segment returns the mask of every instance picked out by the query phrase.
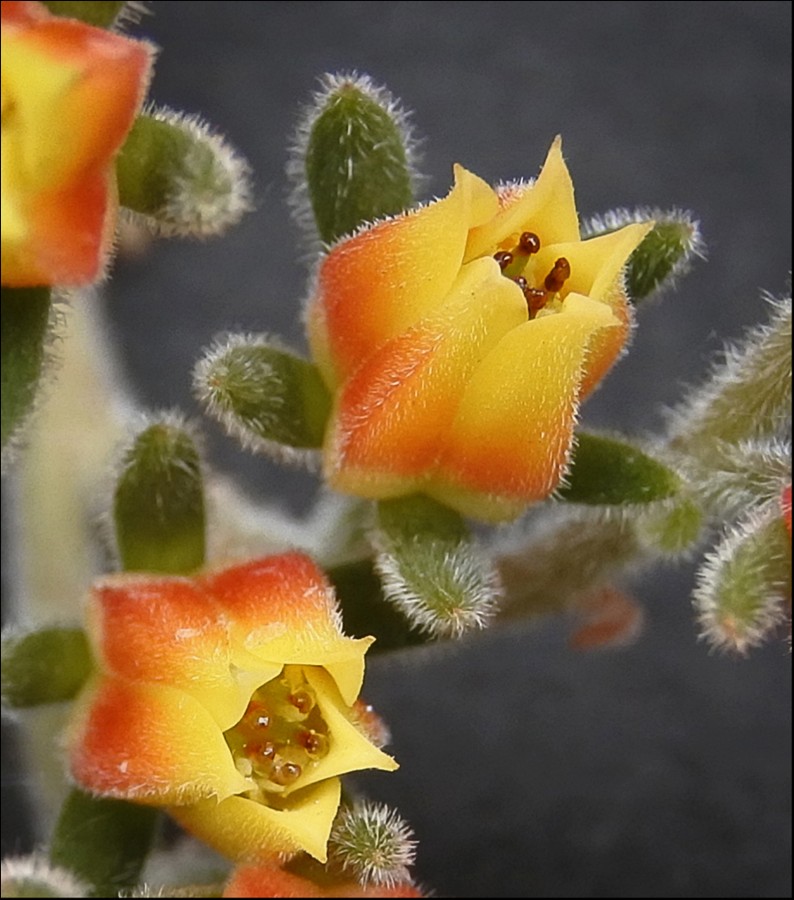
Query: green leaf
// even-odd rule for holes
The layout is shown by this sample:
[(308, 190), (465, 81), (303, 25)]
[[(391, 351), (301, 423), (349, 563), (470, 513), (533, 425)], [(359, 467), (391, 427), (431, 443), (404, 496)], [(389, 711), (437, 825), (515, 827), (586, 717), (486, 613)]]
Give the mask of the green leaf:
[(404, 615), (413, 626), (431, 637), (459, 637), (472, 630), (484, 627), (494, 614), (498, 595), (498, 580), (491, 562), (480, 551), (459, 514), (423, 495), (411, 496), (379, 502), (377, 509), (377, 527), (372, 536), (377, 553), (375, 566), (382, 579), (384, 596)]
[(207, 236), (221, 233), (251, 208), (248, 165), (218, 136), (199, 120), (165, 109), (138, 116), (117, 158), (117, 174), (120, 204), (151, 219), (163, 234)]
[(115, 491), (113, 512), (117, 545), (123, 569), (171, 574), (189, 574), (204, 563), (205, 549), (205, 514), (203, 484), (200, 457), (191, 435), (179, 424), (167, 418), (148, 427), (138, 435), (126, 452)]
[(570, 502), (604, 505), (641, 504), (667, 498), (675, 494), (680, 488), (680, 479), (671, 469), (629, 443), (584, 432), (578, 432), (566, 484), (557, 491), (558, 498)]
[(87, 679), (92, 669), (91, 655), (85, 634), (81, 629), (50, 628), (23, 634), (8, 633), (2, 637), (2, 695), (4, 704), (14, 709), (68, 700), (74, 697)]
[(44, 0), (44, 4), (51, 13), (58, 16), (77, 19), (90, 25), (106, 28), (113, 24), (127, 4), (121, 0), (121, 2), (110, 2), (110, 0)]
[(694, 600), (700, 624), (707, 639), (715, 646), (743, 653), (762, 642), (774, 628), (790, 617), (792, 566), (792, 550), (791, 537), (776, 505), (765, 512), (754, 511), (727, 532), (714, 549), (707, 554), (698, 572)]
[(2, 287), (2, 316), (0, 328), (2, 407), (0, 419), (3, 450), (9, 440), (17, 431), (32, 407), (45, 358), (45, 340), (51, 305), (51, 293), (49, 287), (19, 288)]
[(307, 138), (300, 142), (290, 169), (304, 179), (319, 238), (328, 245), (366, 222), (405, 211), (413, 202), (411, 159), (412, 142), (405, 115), (387, 91), (375, 86), (365, 77), (327, 76), (303, 127)]
[(194, 376), (194, 386), (209, 415), (222, 423), (228, 433), (253, 449), (272, 452), (281, 447), (297, 449), (313, 449), (321, 446), (332, 400), (316, 366), (271, 344), (265, 337), (236, 336), (228, 339), (211, 350), (197, 366)]
[(642, 208), (631, 210), (620, 208), (592, 218), (584, 223), (583, 232), (587, 238), (613, 232), (630, 223), (655, 221), (655, 225), (632, 254), (627, 263), (625, 271), (625, 281), (629, 297), (636, 302), (658, 293), (673, 285), (677, 278), (689, 271), (694, 257), (705, 258), (704, 246), (698, 223), (689, 211)]
[(159, 809), (114, 799), (96, 797), (74, 788), (64, 803), (56, 826), (50, 851), (51, 860), (95, 887), (94, 896), (101, 897), (117, 896), (120, 889), (131, 887), (138, 882), (147, 855), (152, 845), (160, 815)]

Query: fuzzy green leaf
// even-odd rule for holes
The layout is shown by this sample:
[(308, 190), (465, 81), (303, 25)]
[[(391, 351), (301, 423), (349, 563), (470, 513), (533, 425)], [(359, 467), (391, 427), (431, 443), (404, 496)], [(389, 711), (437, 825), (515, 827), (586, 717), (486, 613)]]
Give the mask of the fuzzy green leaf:
[(124, 0), (113, 2), (113, 0), (44, 0), (44, 4), (51, 13), (58, 16), (77, 19), (90, 25), (106, 28), (113, 24), (126, 5)]
[(413, 203), (409, 142), (403, 115), (385, 92), (376, 88), (366, 79), (354, 78), (330, 79), (326, 92), (318, 97), (305, 148), (304, 173), (316, 225), (321, 240), (328, 244), (353, 231), (362, 224), (383, 216), (400, 213)]
[(591, 237), (613, 232), (630, 223), (654, 221), (654, 226), (629, 258), (625, 270), (625, 282), (629, 297), (636, 302), (658, 293), (673, 285), (676, 279), (688, 271), (694, 257), (705, 258), (704, 245), (700, 232), (699, 225), (690, 212), (676, 209), (665, 211), (659, 209), (641, 208), (632, 210), (620, 208), (592, 218), (583, 225), (584, 236)]
[(461, 517), (455, 512), (423, 495), (411, 496), (379, 502), (377, 510), (377, 527), (372, 536), (377, 553), (375, 566), (381, 576), (385, 598), (398, 608), (414, 627), (433, 637), (458, 637), (471, 630), (484, 627), (495, 612), (498, 589), (498, 581), (492, 563), (480, 552)]
[(558, 498), (571, 502), (591, 504), (615, 505), (648, 503), (675, 495), (680, 486), (680, 479), (671, 469), (629, 443), (584, 432), (578, 432), (570, 469), (566, 479), (567, 484), (558, 490)]
[(75, 696), (91, 672), (92, 665), (90, 652), (85, 634), (81, 629), (50, 628), (25, 634), (5, 634), (2, 643), (2, 695), (4, 704), (14, 709), (68, 700)]
[(160, 815), (158, 809), (115, 799), (96, 797), (74, 788), (64, 803), (56, 826), (50, 851), (50, 859), (94, 887), (94, 896), (101, 897), (117, 896), (120, 889), (131, 887), (137, 883), (148, 853), (152, 845)]
[(235, 337), (217, 346), (196, 367), (194, 382), (197, 393), (209, 414), (221, 422), (228, 432), (253, 449), (272, 451), (281, 447), (297, 449), (313, 449), (321, 446), (331, 403), (330, 395), (316, 367), (305, 360), (271, 345), (266, 338)]
[(51, 305), (51, 293), (49, 287), (21, 288), (2, 287), (2, 306), (0, 331), (2, 403), (2, 414), (0, 418), (3, 449), (22, 423), (32, 406), (45, 357), (45, 340)]
[(250, 207), (247, 164), (219, 137), (198, 120), (165, 109), (138, 116), (116, 160), (120, 204), (150, 218), (164, 234), (207, 236), (220, 233), (238, 220)]
[(171, 574), (188, 574), (204, 564), (205, 546), (205, 516), (203, 482), (199, 455), (191, 435), (178, 424), (165, 420), (150, 426), (140, 433), (126, 452), (115, 491), (113, 512), (117, 545), (123, 569)]
[(694, 601), (705, 636), (716, 646), (743, 652), (761, 643), (773, 628), (786, 618), (786, 609), (791, 597), (792, 559), (791, 537), (776, 507), (769, 513), (754, 512), (727, 533), (718, 545), (706, 556), (698, 573)]

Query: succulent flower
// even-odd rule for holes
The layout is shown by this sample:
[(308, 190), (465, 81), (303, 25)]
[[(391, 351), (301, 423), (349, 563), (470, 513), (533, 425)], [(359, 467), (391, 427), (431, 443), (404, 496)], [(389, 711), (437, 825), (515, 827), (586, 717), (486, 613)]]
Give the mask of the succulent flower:
[(88, 284), (100, 276), (114, 236), (117, 203), (114, 160), (136, 116), (148, 83), (152, 52), (148, 44), (74, 20), (51, 15), (42, 3), (2, 1), (2, 284), (10, 287)]
[(89, 600), (89, 634), (99, 670), (80, 697), (69, 737), (71, 771), (78, 784), (95, 794), (164, 807), (185, 827), (226, 856), (245, 860), (302, 850), (324, 861), (329, 833), (340, 802), (340, 775), (363, 768), (396, 769), (396, 763), (372, 742), (367, 713), (357, 701), (364, 673), (364, 656), (373, 638), (353, 639), (342, 634), (335, 598), (327, 581), (311, 560), (299, 553), (288, 553), (209, 572), (194, 579), (133, 574), (108, 576), (94, 587)]
[(313, 356), (335, 398), (324, 446), (324, 473), (332, 488), (378, 500), (421, 491), (465, 514), (488, 521), (509, 520), (554, 490), (566, 470), (579, 406), (621, 354), (631, 328), (631, 313), (621, 278), (625, 262), (654, 223), (636, 223), (588, 240), (581, 240), (572, 184), (557, 138), (536, 181), (492, 187), (459, 165), (455, 167), (455, 185), (446, 197), (400, 216), (377, 221), (335, 244), (320, 263), (308, 312), (308, 332)]

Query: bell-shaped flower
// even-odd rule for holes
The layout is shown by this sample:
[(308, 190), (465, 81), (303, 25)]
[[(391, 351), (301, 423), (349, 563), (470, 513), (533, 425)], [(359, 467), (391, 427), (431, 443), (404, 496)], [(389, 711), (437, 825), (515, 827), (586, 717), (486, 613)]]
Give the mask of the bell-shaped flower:
[(136, 117), (148, 83), (152, 52), (147, 44), (71, 19), (51, 15), (42, 3), (2, 1), (2, 284), (14, 287), (45, 285), (71, 286), (93, 282), (101, 273), (114, 236), (117, 204), (114, 159)]
[(631, 224), (609, 234), (582, 241), (571, 181), (557, 138), (536, 181), (502, 186), (495, 190), (463, 167), (455, 166), (455, 185), (446, 197), (397, 217), (379, 221), (338, 242), (321, 261), (306, 316), (312, 354), (335, 398), (324, 447), (324, 475), (339, 491), (380, 499), (421, 491), (468, 515), (493, 522), (514, 518), (533, 502), (549, 496), (566, 472), (579, 405), (622, 353), (631, 329), (631, 310), (623, 287), (622, 268), (653, 223)]
[(230, 858), (250, 860), (303, 850), (322, 861), (340, 798), (340, 775), (365, 768), (392, 770), (398, 765), (373, 743), (372, 717), (358, 698), (364, 673), (364, 656), (373, 638), (354, 639), (344, 636), (332, 588), (312, 561), (300, 553), (289, 553), (240, 564), (191, 578), (125, 574), (108, 576), (96, 585), (89, 598), (88, 630), (98, 669), (78, 701), (68, 738), (71, 773), (79, 785), (95, 794), (164, 807), (188, 830)]

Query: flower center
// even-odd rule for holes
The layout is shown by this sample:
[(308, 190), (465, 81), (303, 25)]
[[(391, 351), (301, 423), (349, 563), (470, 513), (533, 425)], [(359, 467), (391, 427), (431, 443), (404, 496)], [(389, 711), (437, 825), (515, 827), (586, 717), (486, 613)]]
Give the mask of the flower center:
[(259, 792), (266, 794), (280, 794), (294, 785), (306, 771), (327, 755), (329, 748), (328, 728), (317, 705), (317, 696), (307, 681), (300, 666), (285, 666), (281, 676), (256, 689), (241, 720), (224, 734), (239, 771), (256, 783)]
[(569, 261), (564, 257), (557, 259), (553, 267), (543, 280), (543, 286), (530, 285), (522, 273), (525, 269), (529, 257), (537, 253), (541, 247), (540, 239), (534, 232), (524, 231), (520, 236), (517, 245), (511, 250), (500, 250), (494, 256), (504, 275), (512, 280), (521, 288), (527, 303), (529, 318), (532, 319), (554, 299), (570, 276), (571, 270)]

